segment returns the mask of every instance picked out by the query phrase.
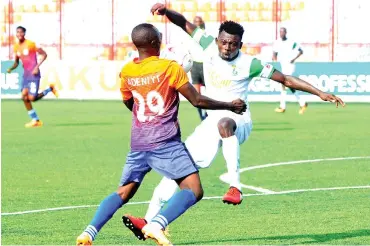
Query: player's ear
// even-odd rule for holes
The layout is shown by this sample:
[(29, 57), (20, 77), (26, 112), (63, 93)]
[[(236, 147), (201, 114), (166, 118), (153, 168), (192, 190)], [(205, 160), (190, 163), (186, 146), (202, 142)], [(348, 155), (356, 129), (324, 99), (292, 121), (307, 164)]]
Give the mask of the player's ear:
[(241, 49), (243, 45), (243, 42), (240, 42), (240, 46), (239, 49)]
[(151, 43), (152, 48), (158, 49), (159, 47), (160, 49), (160, 41), (158, 40), (152, 40)]

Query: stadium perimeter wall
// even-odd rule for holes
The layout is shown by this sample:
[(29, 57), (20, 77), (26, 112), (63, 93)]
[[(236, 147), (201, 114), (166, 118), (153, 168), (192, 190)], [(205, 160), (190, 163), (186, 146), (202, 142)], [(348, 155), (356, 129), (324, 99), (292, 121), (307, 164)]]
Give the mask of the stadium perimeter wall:
[[(60, 89), (60, 99), (73, 99), (82, 100), (86, 99), (109, 100), (121, 100), (120, 89), (120, 81), (118, 75), (123, 63), (118, 61), (101, 61), (77, 62), (63, 61), (48, 62), (41, 66), (41, 72), (42, 76), (40, 89), (45, 88), (48, 84), (53, 83)], [(370, 102), (370, 62), (316, 62), (314, 63), (297, 63), (295, 75), (306, 80), (323, 91), (338, 95), (347, 102)], [(23, 70), (21, 65), (10, 74), (6, 74), (6, 69), (12, 65), (13, 61), (1, 61), (1, 96), (3, 99), (10, 98), (20, 98), (20, 93)], [(281, 86), (277, 83), (273, 81), (264, 79), (253, 79), (249, 85), (249, 101), (272, 102), (279, 100), (280, 90)], [(318, 97), (302, 93), (307, 101), (320, 101)], [(287, 101), (295, 101), (294, 96), (289, 95)], [(276, 63), (272, 63), (276, 68), (280, 69), (280, 64)], [(50, 94), (47, 98), (54, 98)]]

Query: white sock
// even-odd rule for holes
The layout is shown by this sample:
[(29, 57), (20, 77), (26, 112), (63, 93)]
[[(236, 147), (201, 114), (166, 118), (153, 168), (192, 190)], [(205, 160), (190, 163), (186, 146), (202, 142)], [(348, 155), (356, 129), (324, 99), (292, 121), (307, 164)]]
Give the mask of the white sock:
[(145, 220), (149, 223), (155, 216), (159, 214), (159, 213), (162, 208), (173, 195), (175, 194), (178, 187), (177, 183), (173, 180), (164, 177), (155, 189), (151, 200), (146, 214), (145, 216)]
[(298, 91), (294, 92), (296, 93), (293, 93), (295, 96), (298, 102), (301, 107), (305, 106), (305, 102), (306, 103), (300, 96)]
[(286, 109), (286, 97), (287, 93), (286, 90), (282, 90), (281, 93), (280, 104), (280, 108), (282, 109)]
[(226, 138), (222, 138), (223, 143), (222, 146), (223, 154), (226, 161), (227, 166), (230, 185), (231, 186), (235, 187), (240, 190), (241, 190), (240, 177), (239, 169), (240, 169), (239, 157), (240, 153), (240, 149), (239, 142), (236, 136), (234, 134), (233, 136)]

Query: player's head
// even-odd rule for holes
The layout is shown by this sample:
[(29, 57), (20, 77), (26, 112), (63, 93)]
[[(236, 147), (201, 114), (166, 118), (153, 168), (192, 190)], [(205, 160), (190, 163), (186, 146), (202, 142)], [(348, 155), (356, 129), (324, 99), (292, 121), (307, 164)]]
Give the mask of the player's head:
[(284, 40), (286, 39), (287, 29), (285, 27), (281, 27), (280, 30), (280, 38)]
[(131, 37), (134, 44), (140, 53), (144, 52), (152, 56), (159, 56), (160, 46), (161, 48), (162, 35), (156, 27), (155, 28), (152, 24), (144, 23), (143, 23), (138, 25), (132, 30)]
[(216, 38), (216, 42), (218, 47), (220, 57), (225, 60), (232, 60), (238, 55), (239, 49), (243, 46), (242, 39), (244, 32), (244, 28), (239, 24), (233, 21), (224, 21), (220, 26), (219, 31), (218, 38)]
[(22, 26), (18, 26), (16, 29), (16, 37), (17, 37), (19, 41), (23, 41), (25, 38), (26, 28)]
[(203, 17), (197, 16), (196, 15), (193, 21), (193, 24), (196, 26), (202, 28), (200, 29), (205, 29), (205, 24), (202, 18)]

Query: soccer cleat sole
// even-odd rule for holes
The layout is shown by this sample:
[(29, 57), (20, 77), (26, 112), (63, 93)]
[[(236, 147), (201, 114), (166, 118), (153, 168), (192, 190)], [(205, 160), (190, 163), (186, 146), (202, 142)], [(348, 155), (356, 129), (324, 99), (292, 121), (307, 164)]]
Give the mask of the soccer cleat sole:
[(145, 235), (142, 232), (142, 231), (136, 228), (135, 227), (132, 222), (128, 217), (124, 216), (122, 218), (123, 224), (135, 234), (136, 238), (139, 238), (137, 239), (145, 241), (146, 239)]
[(231, 202), (226, 200), (222, 200), (223, 202), (223, 203), (236, 206), (236, 205), (240, 205), (242, 202), (242, 200), (238, 203)]

